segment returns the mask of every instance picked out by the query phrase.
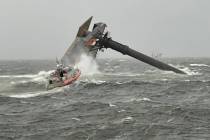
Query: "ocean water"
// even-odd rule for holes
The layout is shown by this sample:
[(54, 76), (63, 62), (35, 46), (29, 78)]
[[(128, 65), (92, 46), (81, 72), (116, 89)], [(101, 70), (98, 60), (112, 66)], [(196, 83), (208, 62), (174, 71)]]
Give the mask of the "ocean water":
[(168, 58), (163, 61), (185, 71), (188, 75), (183, 75), (162, 71), (145, 64), (132, 59), (103, 59), (97, 60), (97, 68), (94, 63), (94, 70), (90, 73), (83, 72), (81, 78), (73, 84), (65, 87), (52, 89), (47, 91), (45, 88), (46, 82), (46, 77), (55, 67), (55, 62), (50, 60), (36, 60), (0, 61), (0, 140), (166, 140), (206, 140), (210, 139), (210, 58)]

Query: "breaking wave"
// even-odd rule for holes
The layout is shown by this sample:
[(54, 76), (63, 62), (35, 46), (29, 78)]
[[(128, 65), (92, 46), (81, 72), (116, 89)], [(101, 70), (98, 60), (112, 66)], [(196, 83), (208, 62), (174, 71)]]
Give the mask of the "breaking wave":
[(178, 65), (168, 64), (170, 65), (178, 69), (179, 69), (184, 72), (188, 75), (201, 75), (203, 74), (195, 70), (192, 70), (188, 67), (182, 65)]
[(203, 74), (197, 71), (189, 69), (191, 68), (185, 67), (180, 69), (183, 71), (188, 75), (201, 75)]
[(53, 71), (41, 71), (36, 74), (32, 74), (14, 75), (0, 75), (0, 78), (4, 78), (2, 79), (1, 79), (4, 86), (0, 88), (0, 94), (5, 96), (21, 98), (26, 98), (33, 97), (44, 94), (44, 93), (48, 93), (46, 90), (47, 76)]
[(44, 77), (45, 78), (54, 70), (49, 70), (51, 71), (41, 71), (37, 74), (30, 74), (16, 75), (0, 75), (0, 78), (23, 78), (32, 79), (34, 81), (42, 81)]
[(37, 76), (33, 78), (32, 81), (35, 81), (40, 82), (38, 81), (42, 82), (45, 82), (47, 77), (50, 76), (48, 75), (54, 71), (55, 70), (52, 70), (48, 71), (41, 71), (36, 75)]
[(6, 95), (9, 97), (14, 98), (27, 98), (36, 97), (42, 95), (51, 94), (55, 93), (60, 92), (64, 89), (61, 88), (57, 88), (52, 90), (46, 91), (42, 91), (30, 92), (18, 94), (13, 94), (11, 93), (10, 95)]
[(27, 75), (0, 75), (0, 78), (33, 78), (37, 76), (38, 75), (34, 75), (30, 74), (32, 75), (29, 74)]

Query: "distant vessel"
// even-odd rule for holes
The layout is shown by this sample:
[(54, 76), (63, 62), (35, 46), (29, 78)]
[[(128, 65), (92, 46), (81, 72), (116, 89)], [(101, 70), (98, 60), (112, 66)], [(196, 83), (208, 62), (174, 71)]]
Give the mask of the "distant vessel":
[(153, 51), (151, 55), (151, 57), (155, 58), (156, 59), (161, 59), (163, 55), (162, 53), (157, 53)]

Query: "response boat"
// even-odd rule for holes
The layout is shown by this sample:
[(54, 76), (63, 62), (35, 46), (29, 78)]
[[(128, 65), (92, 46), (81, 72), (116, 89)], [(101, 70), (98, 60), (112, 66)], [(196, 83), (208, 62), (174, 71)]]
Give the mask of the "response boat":
[(81, 74), (81, 72), (78, 68), (74, 68), (69, 66), (63, 67), (63, 65), (57, 65), (56, 71), (55, 69), (52, 73), (51, 72), (48, 78), (47, 77), (48, 81), (48, 82), (46, 86), (47, 90), (52, 89), (57, 87), (61, 87), (71, 84), (79, 78)]

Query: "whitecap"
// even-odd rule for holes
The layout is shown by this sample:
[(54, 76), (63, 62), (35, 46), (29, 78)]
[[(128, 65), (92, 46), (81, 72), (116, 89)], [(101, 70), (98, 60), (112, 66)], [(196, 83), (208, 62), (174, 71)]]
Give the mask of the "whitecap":
[(209, 65), (205, 64), (190, 64), (190, 66), (192, 66), (197, 67), (195, 66), (200, 67), (209, 67)]
[(175, 118), (172, 118), (166, 121), (169, 123), (172, 122), (174, 119)]
[(29, 98), (38, 96), (49, 93), (47, 92), (38, 92), (36, 93), (31, 93), (19, 94), (9, 95), (9, 97), (16, 98)]
[(10, 84), (14, 85), (15, 84), (23, 84), (32, 82), (37, 83), (46, 83), (47, 79), (47, 75), (48, 77), (49, 75), (52, 71), (40, 71), (38, 74), (34, 75), (8, 75), (0, 76), (0, 77), (9, 78), (26, 78), (26, 79), (18, 81), (19, 80), (15, 81), (11, 81)]
[(120, 114), (120, 112), (124, 112), (127, 111), (123, 109), (118, 111)]
[(109, 65), (108, 61), (107, 63), (106, 61), (105, 65)]
[(188, 67), (185, 67), (180, 70), (184, 71), (187, 75), (202, 75), (202, 73), (198, 73), (200, 72), (190, 70)]
[[(48, 78), (49, 74), (53, 72), (55, 70), (51, 70), (49, 71), (41, 71), (37, 74), (31, 74), (17, 75), (0, 75), (0, 78), (24, 78), (31, 79), (30, 81), (38, 82), (42, 82), (44, 81), (45, 83), (47, 76)], [(29, 81), (27, 81), (21, 81), (18, 83), (25, 83)], [(12, 81), (11, 84), (15, 84), (16, 83)]]
[(161, 79), (161, 81), (167, 81), (169, 79)]
[(127, 60), (121, 59), (120, 58), (119, 62), (125, 62)]
[(17, 83), (13, 81), (11, 81), (11, 82), (9, 83), (13, 85)]
[(175, 72), (171, 71), (163, 71), (160, 73), (168, 75), (175, 74), (177, 74)]
[(131, 81), (127, 81), (123, 82), (116, 82), (117, 85), (126, 84), (133, 82)]
[(53, 70), (49, 70), (51, 71), (40, 71), (32, 80), (32, 81), (37, 82), (46, 82), (48, 76), (53, 72), (55, 71)]
[(127, 117), (122, 119), (121, 122), (123, 122), (132, 121), (133, 119), (133, 117), (129, 116)]
[(80, 119), (78, 118), (70, 118), (73, 120), (80, 121)]
[(109, 103), (109, 106), (111, 107), (115, 107), (117, 106), (111, 103)]
[(113, 67), (115, 68), (114, 69), (120, 68), (120, 66), (118, 65)]
[(131, 102), (135, 101), (139, 102), (140, 101), (151, 101), (151, 99), (147, 98), (143, 97), (145, 98), (134, 98), (130, 100)]
[(129, 116), (126, 117), (115, 121), (114, 122), (114, 123), (119, 124), (133, 121), (133, 117)]
[(101, 84), (106, 83), (106, 81), (102, 80), (90, 79), (86, 78), (85, 80), (80, 80), (80, 81), (88, 83), (92, 83), (100, 85)]
[(36, 77), (36, 75), (0, 75), (0, 78), (32, 78)]
[(188, 75), (201, 75), (203, 74), (196, 71), (191, 70), (189, 67), (187, 67), (180, 65), (176, 65), (176, 66), (172, 64), (168, 64), (184, 72)]

